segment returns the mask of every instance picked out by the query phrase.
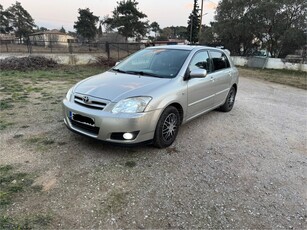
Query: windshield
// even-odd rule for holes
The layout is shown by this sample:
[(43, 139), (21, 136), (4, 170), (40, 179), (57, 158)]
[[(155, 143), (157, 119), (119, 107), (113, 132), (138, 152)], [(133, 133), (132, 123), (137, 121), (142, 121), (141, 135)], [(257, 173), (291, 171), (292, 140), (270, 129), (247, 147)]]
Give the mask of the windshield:
[(160, 48), (162, 49), (145, 49), (140, 51), (136, 53), (113, 68), (112, 70), (124, 73), (137, 74), (155, 77), (168, 78), (174, 78), (178, 73), (190, 52), (190, 51), (186, 50), (182, 50), (170, 49)]

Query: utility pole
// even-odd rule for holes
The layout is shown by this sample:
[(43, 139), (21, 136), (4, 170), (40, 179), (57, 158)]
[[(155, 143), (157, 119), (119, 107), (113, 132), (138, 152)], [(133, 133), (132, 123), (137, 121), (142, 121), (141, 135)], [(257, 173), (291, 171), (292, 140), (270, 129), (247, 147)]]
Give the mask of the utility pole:
[(191, 16), (191, 20), (190, 33), (190, 43), (192, 43), (192, 39), (193, 27), (193, 21), (194, 15), (192, 18)]
[(203, 10), (203, 1), (205, 0), (201, 0), (201, 8), (200, 19), (199, 34), (198, 35), (199, 39), (198, 39), (200, 43), (202, 28), (202, 24)]

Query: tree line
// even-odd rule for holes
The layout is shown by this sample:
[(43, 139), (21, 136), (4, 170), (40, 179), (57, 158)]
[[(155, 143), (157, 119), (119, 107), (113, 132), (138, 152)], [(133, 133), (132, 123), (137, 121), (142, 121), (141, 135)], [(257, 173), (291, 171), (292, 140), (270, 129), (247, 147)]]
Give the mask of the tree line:
[[(34, 20), (27, 10), (23, 8), (23, 7), (20, 2), (16, 1), (16, 3), (11, 5), (11, 6), (6, 9), (5, 10), (1, 4), (0, 5), (0, 34), (9, 34), (14, 33), (16, 38), (17, 36), (20, 40), (25, 39), (27, 39), (30, 34), (34, 32), (45, 31), (49, 30), (48, 29), (44, 27), (39, 27), (35, 24)], [(65, 33), (66, 33), (66, 31), (63, 27), (58, 31)]]
[[(146, 36), (152, 41), (176, 39), (188, 40), (191, 44), (196, 43), (210, 45), (218, 45), (223, 46), (231, 51), (234, 55), (250, 55), (261, 49), (265, 49), (274, 57), (284, 57), (288, 54), (306, 45), (307, 4), (306, 0), (221, 0), (218, 5), (216, 10), (215, 21), (210, 23), (210, 26), (200, 25), (201, 10), (199, 8), (198, 0), (194, 0), (194, 5), (192, 11), (188, 17), (187, 26), (172, 26), (161, 29), (157, 22), (150, 23), (147, 19), (147, 15), (138, 9), (138, 2), (135, 0), (120, 0), (112, 12), (112, 16), (106, 16), (101, 19), (92, 13), (89, 8), (78, 10), (78, 17), (74, 25), (76, 32), (68, 32), (78, 36), (81, 40), (88, 41), (93, 41), (103, 34), (103, 27), (106, 32), (116, 31), (125, 38), (136, 38), (136, 40), (140, 40)], [(16, 37), (21, 39), (27, 37), (30, 33), (47, 30), (47, 28), (36, 26), (33, 19), (29, 13), (23, 8), (19, 2), (17, 2), (5, 10), (0, 3), (0, 33), (10, 33), (14, 32)], [(62, 26), (61, 32), (66, 32)], [(202, 31), (201, 35), (198, 31)]]
[(234, 54), (239, 55), (249, 55), (260, 49), (265, 49), (274, 57), (284, 57), (288, 54), (290, 54), (306, 45), (307, 41), (306, 37), (307, 33), (306, 27), (307, 23), (306, 14), (307, 4), (306, 0), (222, 0), (219, 4), (216, 11), (215, 22), (211, 23), (210, 27), (205, 27), (203, 35), (199, 38), (201, 43), (216, 44), (214, 43), (222, 44)]
[(3, 6), (0, 4), (0, 33), (3, 34), (8, 34), (12, 32), (14, 32), (16, 37), (17, 37), (21, 40), (22, 38), (26, 37), (31, 33), (33, 32), (33, 28), (36, 26), (34, 22), (34, 20), (31, 16), (21, 5), (21, 3), (17, 2), (16, 3), (9, 7), (8, 9), (4, 10)]

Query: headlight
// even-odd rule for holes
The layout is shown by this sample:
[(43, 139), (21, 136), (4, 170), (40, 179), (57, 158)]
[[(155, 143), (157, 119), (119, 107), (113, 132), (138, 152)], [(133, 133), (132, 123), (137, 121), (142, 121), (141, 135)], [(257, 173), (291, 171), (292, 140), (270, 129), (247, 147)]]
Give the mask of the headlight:
[(66, 95), (66, 98), (69, 102), (71, 100), (72, 92), (73, 92), (73, 88), (74, 87), (70, 88)]
[(145, 109), (148, 104), (151, 100), (153, 98), (149, 97), (132, 97), (134, 98), (130, 98), (124, 99), (118, 102), (114, 107), (112, 111), (112, 113), (121, 113), (119, 112), (126, 113), (139, 113), (144, 112)]

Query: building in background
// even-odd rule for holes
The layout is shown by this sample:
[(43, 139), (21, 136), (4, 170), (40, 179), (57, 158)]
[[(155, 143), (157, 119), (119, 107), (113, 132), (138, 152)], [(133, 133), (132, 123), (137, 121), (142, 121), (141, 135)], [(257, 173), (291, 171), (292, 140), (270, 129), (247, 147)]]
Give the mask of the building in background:
[(69, 42), (76, 41), (77, 39), (65, 33), (63, 33), (58, 30), (54, 29), (55, 30), (37, 32), (30, 35), (29, 36), (29, 41), (30, 39), (32, 45), (45, 46), (45, 47), (56, 46), (68, 46)]

